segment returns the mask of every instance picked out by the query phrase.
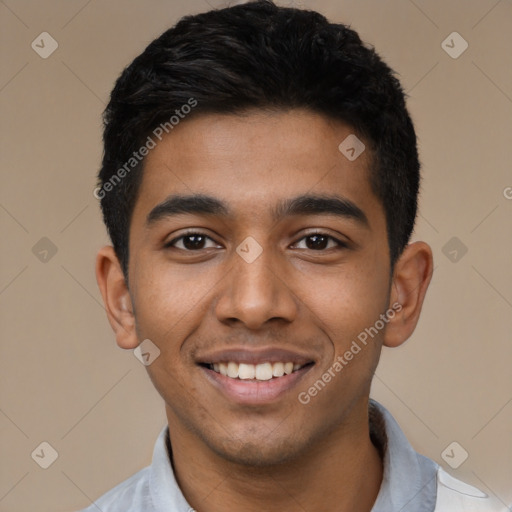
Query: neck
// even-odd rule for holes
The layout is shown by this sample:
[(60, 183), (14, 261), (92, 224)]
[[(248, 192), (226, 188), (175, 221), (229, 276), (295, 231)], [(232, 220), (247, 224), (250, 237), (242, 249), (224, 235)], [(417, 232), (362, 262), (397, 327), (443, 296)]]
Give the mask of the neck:
[(378, 451), (371, 441), (369, 433), (368, 406), (367, 401), (351, 413), (350, 426), (345, 425), (323, 437), (320, 441), (313, 444), (300, 456), (286, 463), (267, 467), (246, 466), (228, 461), (213, 452), (195, 435), (182, 427), (168, 409), (168, 414), (174, 472), (179, 486), (190, 505), (198, 512), (218, 512), (230, 510), (281, 512), (301, 510), (317, 510), (343, 512), (370, 512), (378, 494), (382, 480), (383, 468)]

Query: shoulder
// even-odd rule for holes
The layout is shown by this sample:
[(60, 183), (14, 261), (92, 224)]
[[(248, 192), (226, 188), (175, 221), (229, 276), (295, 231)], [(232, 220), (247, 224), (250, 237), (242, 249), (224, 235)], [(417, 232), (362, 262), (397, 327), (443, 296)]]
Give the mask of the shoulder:
[(150, 465), (139, 471), (124, 481), (120, 483), (95, 501), (88, 507), (79, 512), (98, 512), (98, 509), (104, 512), (149, 512), (152, 510), (151, 499), (149, 491), (149, 485)]
[(505, 505), (494, 499), (478, 489), (453, 477), (443, 469), (440, 466), (437, 473), (437, 498), (435, 512), (505, 512), (509, 510)]

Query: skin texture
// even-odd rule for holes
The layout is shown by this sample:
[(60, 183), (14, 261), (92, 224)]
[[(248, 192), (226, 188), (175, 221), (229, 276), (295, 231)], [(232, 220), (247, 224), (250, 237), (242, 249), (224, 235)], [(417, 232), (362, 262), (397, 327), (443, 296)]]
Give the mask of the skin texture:
[[(402, 344), (414, 331), (432, 272), (432, 252), (424, 242), (409, 244), (396, 264), (391, 278), (384, 208), (369, 186), (369, 150), (352, 162), (342, 155), (337, 146), (353, 131), (347, 126), (306, 110), (282, 112), (253, 111), (242, 116), (212, 114), (196, 116), (181, 122), (146, 158), (143, 179), (130, 226), (129, 289), (111, 246), (99, 251), (95, 272), (119, 347), (133, 350), (143, 339), (150, 339), (162, 353), (146, 370), (165, 402), (176, 477), (187, 500), (199, 512), (212, 512), (224, 510), (265, 511), (310, 510), (370, 512), (382, 481), (382, 462), (369, 437), (367, 408), (371, 381), (383, 344), (392, 347)], [(244, 404), (231, 400), (205, 377), (205, 370), (196, 364), (197, 358), (213, 350), (234, 348), (286, 348), (307, 356), (316, 363), (291, 389), (268, 403)], [(273, 217), (272, 210), (279, 201), (306, 194), (338, 196), (349, 200), (364, 212), (368, 224), (327, 213)], [(348, 350), (353, 340), (398, 301), (402, 309), (306, 406), (298, 401), (298, 393), (306, 391)], [(148, 225), (147, 215), (171, 194), (204, 194), (222, 200), (230, 210), (230, 216), (187, 214), (164, 217)], [(263, 248), (260, 256), (249, 264), (235, 250), (250, 235)], [(192, 229), (209, 237), (199, 249), (186, 251), (183, 238), (170, 247), (164, 246)], [(320, 233), (343, 242), (344, 247), (327, 238), (319, 248), (306, 236)]]

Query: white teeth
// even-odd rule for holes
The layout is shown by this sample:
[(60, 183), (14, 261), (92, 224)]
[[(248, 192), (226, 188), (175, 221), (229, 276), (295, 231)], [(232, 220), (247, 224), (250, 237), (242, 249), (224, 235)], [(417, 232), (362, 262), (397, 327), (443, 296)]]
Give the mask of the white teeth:
[(242, 363), (239, 365), (238, 372), (238, 377), (241, 379), (254, 379), (255, 377), (255, 366), (251, 364), (246, 364)]
[(255, 378), (258, 380), (268, 380), (272, 379), (273, 373), (272, 365), (271, 364), (267, 362), (267, 363), (258, 364), (256, 367), (255, 374)]
[(239, 365), (233, 362), (229, 362), (227, 366), (227, 375), (232, 378), (237, 378), (239, 374)]
[(280, 377), (284, 375), (284, 365), (282, 362), (278, 362), (273, 364), (273, 376), (276, 377)]
[(219, 363), (214, 363), (210, 368), (224, 376), (227, 376), (234, 379), (239, 379), (243, 380), (254, 379), (262, 381), (268, 381), (274, 377), (278, 378), (289, 374), (303, 367), (299, 364), (295, 364), (291, 362), (279, 362), (273, 363), (267, 362), (256, 365), (243, 363), (239, 364), (233, 361)]

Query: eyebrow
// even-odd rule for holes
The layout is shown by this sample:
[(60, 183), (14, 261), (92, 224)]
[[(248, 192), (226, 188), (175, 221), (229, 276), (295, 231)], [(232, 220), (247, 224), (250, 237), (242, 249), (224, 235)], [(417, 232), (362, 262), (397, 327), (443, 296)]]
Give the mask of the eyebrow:
[[(369, 227), (368, 219), (363, 210), (350, 200), (336, 195), (318, 195), (302, 195), (294, 198), (283, 200), (273, 207), (271, 213), (275, 221), (285, 217), (303, 215), (331, 215), (356, 221), (365, 227)], [(228, 218), (233, 216), (231, 209), (222, 201), (211, 196), (199, 194), (191, 195), (171, 195), (151, 210), (146, 219), (146, 225), (150, 226), (160, 220), (182, 214), (214, 215)]]

